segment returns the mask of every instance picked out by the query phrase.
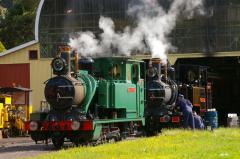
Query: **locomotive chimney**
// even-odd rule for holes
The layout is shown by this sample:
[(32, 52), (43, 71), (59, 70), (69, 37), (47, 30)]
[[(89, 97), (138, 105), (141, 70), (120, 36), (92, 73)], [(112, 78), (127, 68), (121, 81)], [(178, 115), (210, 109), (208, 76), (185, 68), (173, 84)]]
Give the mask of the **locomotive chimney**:
[(163, 66), (163, 72), (165, 82), (167, 79), (167, 64), (164, 64), (164, 66), (160, 58), (152, 58), (150, 61), (149, 65), (152, 65), (150, 67), (154, 66), (155, 67), (157, 68), (158, 72), (158, 80), (161, 81), (162, 70), (161, 66)]
[(157, 68), (158, 74), (158, 80), (161, 81), (161, 62), (160, 58), (152, 58), (151, 60), (152, 66)]
[(60, 49), (61, 57), (65, 59), (67, 63), (67, 67), (68, 71), (67, 72), (67, 76), (69, 76), (70, 78), (71, 74), (71, 50), (70, 46), (60, 46), (59, 49)]

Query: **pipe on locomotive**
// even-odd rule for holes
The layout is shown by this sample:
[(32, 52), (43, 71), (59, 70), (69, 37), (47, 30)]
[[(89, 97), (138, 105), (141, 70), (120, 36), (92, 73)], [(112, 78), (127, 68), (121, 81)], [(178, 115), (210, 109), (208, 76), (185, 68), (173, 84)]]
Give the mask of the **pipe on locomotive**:
[(166, 63), (164, 66), (164, 76), (165, 82), (167, 80), (168, 76), (168, 65)]
[(74, 59), (75, 71), (74, 70), (75, 75), (77, 75), (79, 71), (79, 65), (78, 60), (79, 62), (79, 56), (76, 50), (73, 51), (74, 55)]

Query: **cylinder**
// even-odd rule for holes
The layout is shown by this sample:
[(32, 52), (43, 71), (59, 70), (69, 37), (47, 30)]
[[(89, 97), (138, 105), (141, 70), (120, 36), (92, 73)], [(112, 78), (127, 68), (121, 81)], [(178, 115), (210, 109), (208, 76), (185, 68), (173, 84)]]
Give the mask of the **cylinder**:
[(230, 127), (239, 127), (239, 119), (237, 115), (229, 117), (227, 119), (227, 126)]

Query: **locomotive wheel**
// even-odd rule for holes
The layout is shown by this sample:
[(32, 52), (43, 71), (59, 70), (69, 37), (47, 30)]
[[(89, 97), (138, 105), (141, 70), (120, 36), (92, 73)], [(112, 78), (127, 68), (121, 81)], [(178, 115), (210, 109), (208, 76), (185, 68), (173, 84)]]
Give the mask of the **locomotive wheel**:
[(72, 141), (76, 147), (80, 146), (84, 146), (82, 145), (86, 144), (86, 141), (79, 139), (75, 138), (77, 139), (75, 139)]
[(57, 149), (61, 149), (63, 146), (64, 142), (64, 138), (60, 137), (53, 137), (52, 140), (52, 142), (55, 148)]
[(147, 137), (156, 136), (158, 132), (154, 130), (147, 130), (146, 133)]
[(156, 128), (156, 126), (157, 124), (152, 116), (150, 116), (146, 118), (146, 123), (145, 132), (148, 137), (154, 136), (158, 134), (158, 132)]

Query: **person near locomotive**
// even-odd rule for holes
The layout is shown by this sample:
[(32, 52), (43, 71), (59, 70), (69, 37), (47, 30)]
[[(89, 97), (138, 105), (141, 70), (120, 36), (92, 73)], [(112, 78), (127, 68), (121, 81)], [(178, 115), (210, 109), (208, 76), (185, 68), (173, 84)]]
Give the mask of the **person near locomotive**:
[(196, 129), (204, 129), (204, 127), (205, 127), (202, 119), (194, 110), (193, 114), (195, 126)]
[(183, 114), (184, 124), (183, 122), (183, 127), (186, 128), (190, 127), (191, 129), (195, 129), (194, 117), (193, 116), (192, 111), (192, 107), (193, 107), (190, 101), (184, 98), (185, 97), (181, 94), (179, 94), (178, 99), (176, 103), (176, 106), (179, 107)]

